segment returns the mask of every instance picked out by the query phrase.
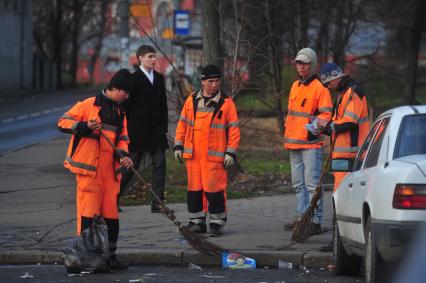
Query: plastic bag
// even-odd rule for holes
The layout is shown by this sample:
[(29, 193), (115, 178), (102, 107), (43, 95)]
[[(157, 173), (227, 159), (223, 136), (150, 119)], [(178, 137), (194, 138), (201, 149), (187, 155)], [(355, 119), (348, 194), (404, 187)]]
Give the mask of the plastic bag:
[(68, 273), (79, 273), (83, 271), (87, 271), (95, 273), (100, 272), (108, 272), (109, 270), (108, 262), (110, 257), (107, 226), (105, 220), (100, 216), (95, 215), (95, 216), (90, 227), (82, 231), (81, 235), (72, 241), (71, 245), (64, 250), (64, 264)]

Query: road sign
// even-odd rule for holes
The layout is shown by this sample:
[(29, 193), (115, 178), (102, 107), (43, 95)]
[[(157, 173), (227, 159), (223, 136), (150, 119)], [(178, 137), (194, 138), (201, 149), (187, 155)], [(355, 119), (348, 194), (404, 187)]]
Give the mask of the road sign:
[(183, 10), (175, 10), (174, 15), (174, 30), (176, 35), (188, 35), (189, 33), (190, 20), (189, 17), (189, 11)]

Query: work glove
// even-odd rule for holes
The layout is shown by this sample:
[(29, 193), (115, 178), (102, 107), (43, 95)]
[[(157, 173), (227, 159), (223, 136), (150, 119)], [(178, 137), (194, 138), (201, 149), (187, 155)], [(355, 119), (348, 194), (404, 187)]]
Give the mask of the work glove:
[(225, 154), (224, 163), (225, 168), (227, 168), (231, 167), (234, 163), (234, 159), (231, 155), (227, 154)]
[(181, 150), (176, 150), (175, 149), (174, 154), (175, 159), (181, 163), (182, 163), (182, 155), (183, 151)]

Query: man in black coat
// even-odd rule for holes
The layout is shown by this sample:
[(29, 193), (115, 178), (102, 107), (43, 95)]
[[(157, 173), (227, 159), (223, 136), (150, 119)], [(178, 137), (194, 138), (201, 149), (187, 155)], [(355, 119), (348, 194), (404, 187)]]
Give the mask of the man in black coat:
[[(134, 90), (124, 105), (127, 117), (130, 142), (129, 147), (130, 155), (136, 168), (138, 168), (141, 160), (145, 153), (149, 153), (152, 160), (153, 170), (152, 183), (154, 192), (162, 199), (164, 199), (165, 177), (166, 162), (165, 155), (165, 151), (168, 147), (167, 133), (168, 131), (168, 114), (166, 90), (163, 76), (154, 70), (156, 62), (156, 51), (152, 46), (146, 45), (141, 45), (137, 50), (136, 55), (139, 65), (133, 75)], [(125, 188), (133, 175), (132, 171), (128, 170), (123, 174), (120, 195), (124, 192)], [(151, 204), (151, 212), (156, 213), (161, 212), (157, 202), (153, 201)]]

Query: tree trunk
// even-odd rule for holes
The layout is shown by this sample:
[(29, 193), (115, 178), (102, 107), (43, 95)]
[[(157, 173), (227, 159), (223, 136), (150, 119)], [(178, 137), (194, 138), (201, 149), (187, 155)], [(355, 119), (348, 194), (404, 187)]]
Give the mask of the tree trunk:
[(413, 9), (415, 11), (414, 18), (414, 24), (413, 28), (409, 32), (409, 36), (407, 56), (407, 74), (405, 91), (404, 91), (406, 99), (409, 104), (414, 104), (416, 100), (415, 85), (416, 85), (418, 64), (418, 58), (421, 41), (423, 30), (425, 7), (425, 0), (416, 0)]
[(203, 45), (204, 65), (209, 64), (215, 64), (223, 70), (223, 65), (224, 61), (220, 38), (220, 31), (219, 10), (220, 1), (214, 0), (202, 0), (201, 3), (202, 7), (203, 23)]
[(94, 73), (97, 61), (101, 52), (103, 45), (103, 41), (106, 29), (107, 23), (107, 19), (106, 15), (108, 3), (108, 0), (102, 0), (101, 3), (101, 15), (100, 30), (99, 35), (96, 39), (96, 42), (94, 47), (93, 54), (91, 55), (88, 67), (89, 75), (89, 81), (92, 85), (94, 82)]
[(62, 17), (62, 1), (56, 1), (56, 5), (54, 13), (55, 25), (53, 35), (53, 42), (54, 58), (53, 58), (56, 62), (56, 71), (57, 81), (56, 79), (58, 89), (62, 89), (63, 87), (62, 76), (62, 58), (63, 60), (62, 47), (63, 43), (62, 36), (62, 24), (61, 24), (63, 20)]
[(78, 58), (79, 48), (80, 48), (78, 40), (79, 40), (80, 18), (80, 5), (79, 0), (73, 0), (73, 6), (74, 18), (72, 27), (71, 42), (72, 47), (71, 52), (70, 72), (71, 76), (71, 86), (75, 87), (77, 84)]

